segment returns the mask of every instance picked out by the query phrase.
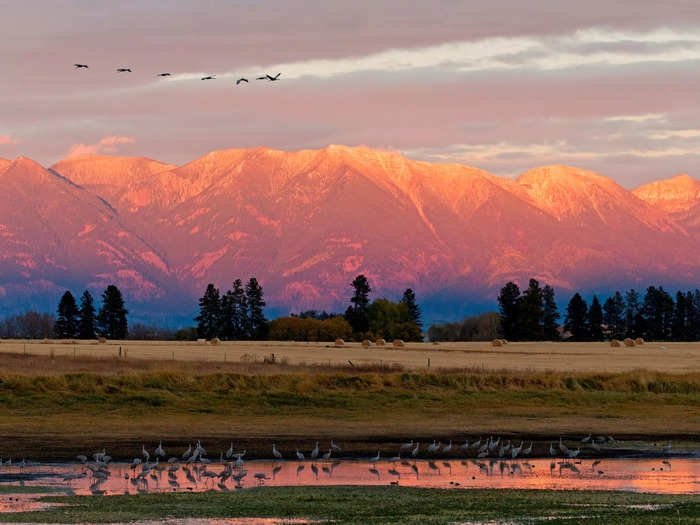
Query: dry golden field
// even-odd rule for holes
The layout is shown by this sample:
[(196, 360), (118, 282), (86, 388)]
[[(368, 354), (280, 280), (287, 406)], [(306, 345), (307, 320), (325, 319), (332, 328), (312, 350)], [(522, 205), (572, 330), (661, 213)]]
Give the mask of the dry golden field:
[(282, 364), (339, 367), (376, 365), (387, 367), (398, 365), (406, 370), (473, 369), (491, 370), (581, 372), (599, 372), (620, 373), (640, 369), (671, 373), (700, 372), (700, 342), (684, 343), (648, 342), (641, 346), (613, 348), (607, 343), (566, 343), (534, 342), (510, 343), (502, 347), (493, 347), (490, 342), (428, 343), (407, 343), (402, 349), (391, 346), (365, 348), (359, 343), (347, 343), (341, 348), (328, 343), (263, 341), (259, 342), (222, 342), (216, 345), (186, 342), (111, 341), (100, 344), (94, 341), (81, 341), (75, 342), (2, 340), (0, 344), (0, 353), (65, 356), (80, 358), (96, 358), (158, 361), (197, 362), (261, 363), (273, 356), (275, 361)]

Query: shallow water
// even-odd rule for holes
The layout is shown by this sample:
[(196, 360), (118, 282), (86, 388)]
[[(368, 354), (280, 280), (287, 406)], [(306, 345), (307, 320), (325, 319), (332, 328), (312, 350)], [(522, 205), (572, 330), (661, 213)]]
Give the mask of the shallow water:
[[(229, 491), (263, 484), (268, 486), (331, 485), (386, 485), (393, 483), (405, 486), (432, 488), (507, 488), (518, 489), (627, 491), (674, 494), (700, 494), (700, 459), (674, 459), (669, 466), (658, 459), (611, 459), (595, 463), (591, 460), (568, 461), (541, 459), (526, 460), (426, 460), (372, 463), (367, 461), (246, 461), (243, 468), (247, 473), (239, 483), (230, 478), (222, 482), (217, 476), (226, 468), (226, 464), (216, 463), (186, 467), (179, 465), (177, 471), (168, 473), (169, 464), (161, 464), (140, 481), (135, 478), (141, 471), (141, 466), (134, 470), (125, 464), (110, 464), (107, 479), (97, 479), (83, 464), (47, 464), (27, 466), (23, 469), (14, 466), (0, 468), (2, 479), (16, 479), (4, 485), (46, 486), (80, 495), (99, 494), (131, 494), (157, 492)], [(3, 497), (0, 511), (7, 511), (9, 502)], [(82, 476), (75, 479), (63, 479), (67, 476)]]

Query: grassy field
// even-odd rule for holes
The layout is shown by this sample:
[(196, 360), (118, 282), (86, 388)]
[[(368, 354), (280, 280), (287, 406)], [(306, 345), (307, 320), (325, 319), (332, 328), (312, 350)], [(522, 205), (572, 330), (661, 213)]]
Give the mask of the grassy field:
[(182, 447), (195, 438), (204, 440), (214, 452), (227, 449), (231, 439), (257, 457), (268, 457), (272, 439), (288, 454), (296, 448), (311, 448), (314, 439), (336, 439), (348, 454), (367, 454), (380, 446), (387, 451), (403, 440), (458, 440), (492, 434), (545, 441), (562, 435), (577, 439), (589, 432), (633, 440), (677, 439), (696, 440), (700, 432), (700, 372), (681, 374), (641, 371), (618, 373), (585, 373), (465, 370), (441, 371), (399, 371), (368, 364), (364, 369), (305, 365), (221, 362), (124, 360), (0, 354), (0, 456), (39, 460), (64, 459), (106, 447), (114, 457), (132, 457), (143, 443), (152, 444), (161, 440), (169, 447)]
[(350, 524), (439, 524), (496, 520), (500, 522), (529, 522), (533, 519), (550, 523), (597, 523), (631, 525), (646, 523), (663, 524), (696, 523), (700, 514), (700, 496), (668, 496), (622, 493), (491, 490), (445, 490), (392, 487), (290, 487), (249, 489), (232, 493), (163, 494), (97, 497), (48, 497), (43, 500), (67, 504), (48, 511), (7, 514), (0, 514), (0, 522), (84, 523), (107, 522), (125, 522), (135, 520), (161, 520), (165, 517), (174, 518), (198, 517), (204, 518), (263, 517), (316, 519), (323, 523)]
[(391, 346), (363, 348), (360, 343), (346, 343), (344, 347), (337, 348), (327, 343), (306, 343), (265, 341), (261, 342), (224, 342), (217, 345), (180, 342), (110, 341), (101, 345), (94, 341), (73, 343), (56, 341), (36, 342), (2, 340), (0, 344), (0, 353), (65, 356), (80, 359), (88, 357), (116, 359), (120, 356), (129, 360), (255, 363), (269, 360), (273, 354), (276, 361), (293, 365), (309, 365), (333, 367), (346, 366), (350, 360), (356, 366), (379, 365), (400, 367), (408, 370), (441, 369), (469, 369), (578, 372), (625, 372), (640, 369), (672, 373), (700, 372), (700, 343), (647, 343), (642, 346), (613, 348), (607, 343), (510, 343), (502, 347), (494, 347), (488, 342), (444, 343), (437, 345), (429, 343), (408, 343), (402, 349)]

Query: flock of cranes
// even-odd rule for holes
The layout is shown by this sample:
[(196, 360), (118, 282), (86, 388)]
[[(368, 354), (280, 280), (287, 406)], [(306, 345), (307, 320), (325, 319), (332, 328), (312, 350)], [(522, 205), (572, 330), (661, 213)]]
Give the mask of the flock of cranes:
[[(281, 73), (277, 73), (276, 75), (266, 74), (256, 77), (256, 80), (264, 80), (272, 82), (280, 80)], [(133, 72), (131, 67), (120, 67), (116, 69), (116, 73), (131, 73)], [(85, 69), (89, 69), (89, 65), (80, 63), (76, 63), (72, 65), (76, 70)], [(249, 83), (248, 79), (244, 77), (241, 77), (236, 80), (235, 85), (238, 86), (242, 83)], [(216, 75), (214, 74), (202, 76), (200, 80), (216, 80)], [(156, 75), (158, 77), (169, 77), (173, 75), (168, 72), (163, 72)]]

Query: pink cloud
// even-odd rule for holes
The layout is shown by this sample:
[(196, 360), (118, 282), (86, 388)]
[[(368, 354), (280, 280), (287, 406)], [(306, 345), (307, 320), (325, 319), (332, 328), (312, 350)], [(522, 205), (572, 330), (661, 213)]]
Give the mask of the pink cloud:
[(134, 138), (121, 136), (110, 136), (102, 139), (95, 144), (88, 145), (80, 143), (81, 144), (74, 144), (70, 149), (67, 155), (69, 157), (74, 157), (82, 155), (92, 155), (100, 153), (113, 153), (117, 151), (119, 145), (126, 144), (130, 144), (135, 142)]
[(6, 135), (0, 135), (0, 145), (20, 144), (20, 140), (5, 134)]

